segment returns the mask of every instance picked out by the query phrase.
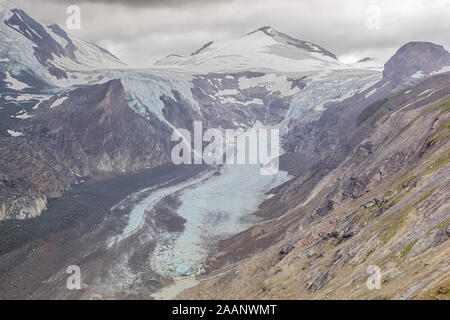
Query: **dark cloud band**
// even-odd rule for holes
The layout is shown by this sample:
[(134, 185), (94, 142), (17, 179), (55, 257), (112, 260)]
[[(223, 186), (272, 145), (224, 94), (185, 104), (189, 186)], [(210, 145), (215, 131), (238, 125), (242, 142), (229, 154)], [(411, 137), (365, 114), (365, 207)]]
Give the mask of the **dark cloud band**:
[(132, 7), (179, 7), (198, 4), (199, 3), (203, 3), (226, 2), (232, 0), (74, 0), (47, 0), (60, 3), (75, 4), (80, 3), (103, 4), (120, 5)]

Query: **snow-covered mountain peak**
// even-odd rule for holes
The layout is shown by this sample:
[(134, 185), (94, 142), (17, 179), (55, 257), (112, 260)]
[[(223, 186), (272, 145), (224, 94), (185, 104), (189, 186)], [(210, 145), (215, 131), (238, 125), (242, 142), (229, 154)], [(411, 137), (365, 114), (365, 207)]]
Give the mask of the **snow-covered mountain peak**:
[(171, 55), (157, 62), (156, 66), (161, 66), (187, 69), (202, 72), (212, 72), (246, 70), (270, 70), (288, 72), (297, 72), (333, 69), (341, 69), (349, 67), (337, 60), (335, 55), (315, 44), (290, 37), (270, 27), (266, 26), (240, 37), (208, 42), (189, 56), (183, 57)]
[(12, 2), (0, 0), (0, 55), (0, 65), (3, 71), (7, 72), (4, 77), (0, 76), (0, 87), (2, 79), (10, 77), (32, 86), (41, 85), (52, 85), (60, 79), (69, 79), (69, 73), (73, 71), (85, 71), (99, 69), (108, 69), (123, 68), (127, 65), (104, 49), (94, 44), (71, 37), (59, 25), (53, 24), (47, 26), (40, 23), (31, 17), (24, 11), (17, 8)]

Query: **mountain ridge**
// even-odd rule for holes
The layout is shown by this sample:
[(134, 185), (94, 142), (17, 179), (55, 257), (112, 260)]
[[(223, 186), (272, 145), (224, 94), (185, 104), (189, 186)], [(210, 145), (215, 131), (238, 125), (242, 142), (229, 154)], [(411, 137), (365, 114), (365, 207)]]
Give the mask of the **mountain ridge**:
[(278, 39), (282, 39), (289, 44), (297, 47), (311, 50), (315, 52), (321, 53), (327, 55), (336, 60), (337, 60), (336, 55), (323, 48), (319, 46), (303, 40), (296, 39), (278, 31), (270, 26), (265, 26), (253, 31), (246, 34), (249, 35), (256, 32), (262, 32), (266, 34), (271, 37)]
[(184, 68), (202, 71), (225, 71), (227, 67), (232, 70), (250, 70), (257, 71), (264, 68), (282, 71), (304, 71), (346, 68), (347, 66), (338, 61), (335, 55), (329, 51), (319, 46), (312, 43), (296, 39), (280, 32), (269, 26), (265, 26), (239, 37), (230, 39), (214, 41), (209, 41), (189, 56), (170, 55), (156, 62), (154, 66), (163, 67), (171, 67)]
[(0, 64), (5, 78), (6, 72), (14, 79), (31, 87), (40, 82), (40, 87), (49, 87), (56, 86), (57, 81), (63, 79), (69, 81), (71, 70), (89, 70), (115, 68), (122, 68), (126, 65), (105, 49), (85, 41), (80, 40), (67, 34), (61, 27), (55, 24), (43, 25), (31, 17), (24, 11), (15, 7), (12, 2), (3, 2), (0, 7), (2, 18), (0, 22)]

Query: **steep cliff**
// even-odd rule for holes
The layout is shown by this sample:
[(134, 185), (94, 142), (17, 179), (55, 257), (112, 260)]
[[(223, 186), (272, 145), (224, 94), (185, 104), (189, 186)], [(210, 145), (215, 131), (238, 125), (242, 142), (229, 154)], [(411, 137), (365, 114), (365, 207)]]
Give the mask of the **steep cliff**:
[(0, 153), (1, 173), (1, 207), (0, 219), (11, 218), (27, 218), (37, 216), (45, 206), (47, 197), (58, 196), (72, 184), (88, 179), (100, 179), (113, 174), (131, 173), (166, 163), (169, 158), (169, 142), (171, 130), (155, 118), (145, 119), (133, 111), (126, 102), (124, 88), (119, 80), (112, 80), (106, 83), (73, 90), (67, 93), (54, 96), (41, 102), (36, 109), (30, 110), (27, 118), (15, 122), (12, 127), (15, 132), (21, 132), (18, 136), (0, 137), (0, 148), (5, 151)]

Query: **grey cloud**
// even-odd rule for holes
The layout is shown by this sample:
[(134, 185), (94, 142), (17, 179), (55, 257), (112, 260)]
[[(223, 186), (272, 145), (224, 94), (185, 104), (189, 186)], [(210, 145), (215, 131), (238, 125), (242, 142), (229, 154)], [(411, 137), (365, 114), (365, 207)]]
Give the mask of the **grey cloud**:
[[(84, 3), (99, 4), (120, 5), (132, 7), (176, 7), (197, 4), (195, 3), (200, 3), (211, 2), (211, 0), (51, 0), (59, 3), (74, 4), (80, 4)], [(230, 1), (228, 0), (214, 0), (217, 1)]]
[[(299, 1), (293, 0), (249, 0), (217, 1), (195, 0), (191, 1), (171, 0), (135, 1), (105, 0), (83, 1), (71, 0), (70, 3), (79, 4), (82, 10), (82, 30), (67, 30), (75, 36), (98, 43), (104, 46), (132, 66), (151, 66), (154, 61), (171, 53), (187, 55), (196, 50), (208, 41), (239, 36), (265, 25), (269, 25), (295, 38), (313, 42), (340, 56), (352, 56), (359, 58), (366, 56), (380, 57), (385, 60), (406, 42), (419, 40), (433, 42), (450, 48), (450, 21), (447, 16), (450, 9), (450, 0), (431, 1), (413, 0), (350, 0), (346, 1), (322, 0)], [(32, 16), (49, 23), (54, 21), (64, 27), (67, 17), (65, 10), (69, 1), (43, 0), (15, 0), (22, 2)], [(366, 25), (368, 17), (367, 9), (375, 3), (380, 11), (380, 29), (371, 30)]]

